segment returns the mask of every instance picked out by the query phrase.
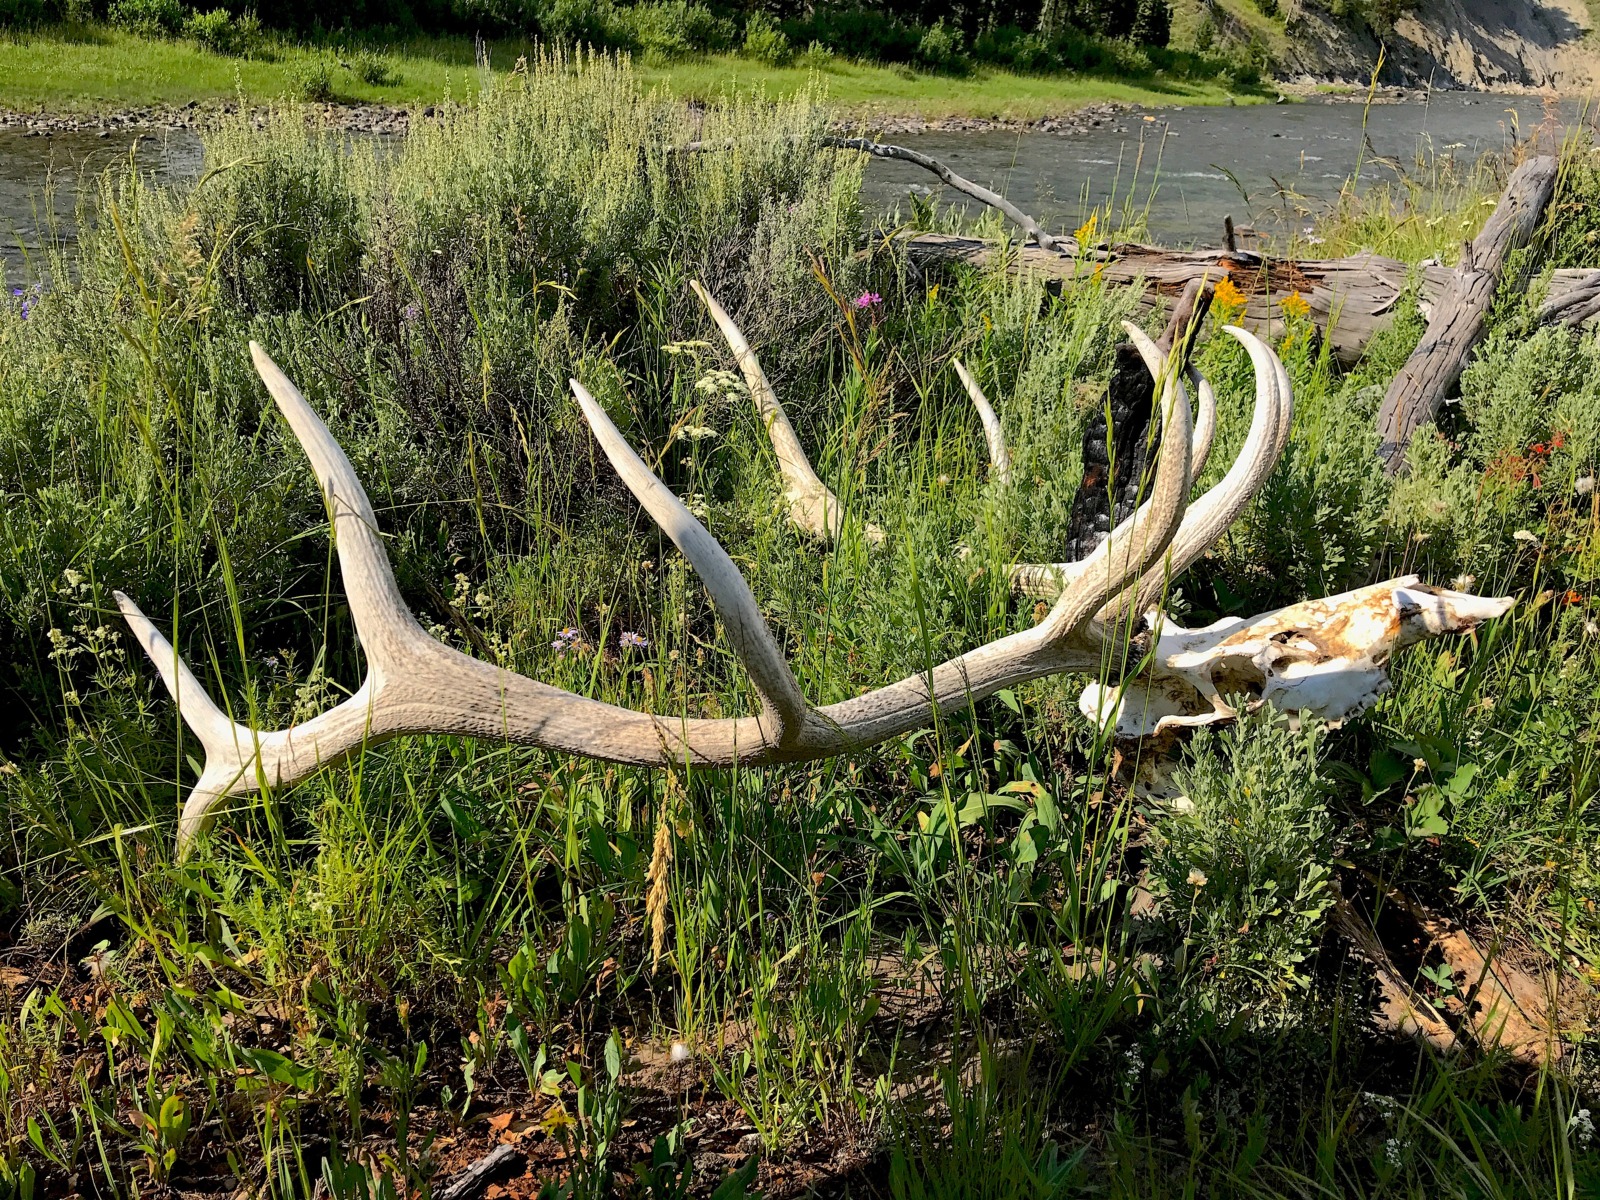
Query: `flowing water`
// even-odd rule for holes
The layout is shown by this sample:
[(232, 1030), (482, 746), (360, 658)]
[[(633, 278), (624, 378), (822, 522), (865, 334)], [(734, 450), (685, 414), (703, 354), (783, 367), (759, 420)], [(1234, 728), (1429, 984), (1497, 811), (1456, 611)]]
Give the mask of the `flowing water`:
[[(1118, 114), (1080, 133), (934, 132), (892, 138), (945, 161), (957, 172), (1000, 191), (1048, 227), (1074, 229), (1092, 209), (1110, 202), (1121, 219), (1144, 223), (1136, 232), (1147, 240), (1174, 246), (1219, 244), (1224, 214), (1268, 237), (1283, 232), (1330, 202), (1359, 168), (1362, 184), (1395, 179), (1397, 170), (1423, 176), (1447, 156), (1462, 165), (1529, 134), (1544, 117), (1538, 98), (1446, 93), (1429, 100), (1365, 106), (1347, 101), (1213, 108), (1180, 108)], [(29, 136), (15, 130), (0, 130), (0, 254), (9, 288), (38, 277), (39, 250), (52, 236), (71, 239), (75, 198), (84, 178), (132, 153), (141, 167), (164, 179), (195, 178), (203, 161), (198, 137), (186, 131), (104, 138), (92, 132)], [(867, 172), (866, 199), (879, 210), (909, 212), (914, 197), (948, 204), (960, 198), (918, 167), (875, 160)]]
[(54, 238), (70, 241), (74, 234), (76, 199), (86, 180), (91, 184), (100, 172), (130, 158), (161, 181), (198, 177), (203, 155), (198, 137), (185, 129), (140, 135), (120, 134), (102, 138), (93, 132), (70, 132), (31, 137), (16, 129), (0, 129), (0, 256), (9, 290), (43, 275), (40, 251)]
[[(1443, 93), (1426, 102), (1410, 101), (1366, 106), (1345, 100), (1234, 107), (1183, 108), (1121, 113), (1082, 133), (930, 133), (890, 139), (945, 161), (955, 172), (998, 191), (1049, 228), (1075, 229), (1094, 209), (1110, 204), (1122, 227), (1142, 219), (1148, 230), (1134, 232), (1148, 241), (1169, 246), (1220, 245), (1224, 215), (1270, 239), (1326, 207), (1360, 168), (1359, 185), (1396, 181), (1398, 170), (1425, 181), (1446, 158), (1465, 168), (1482, 155), (1529, 136), (1545, 117), (1539, 97)], [(914, 196), (949, 204), (961, 198), (921, 168), (900, 162), (876, 161), (868, 174), (867, 195), (875, 205), (909, 213)], [(1577, 109), (1564, 104), (1560, 116), (1572, 121)], [(982, 207), (968, 201), (965, 206), (973, 215)]]

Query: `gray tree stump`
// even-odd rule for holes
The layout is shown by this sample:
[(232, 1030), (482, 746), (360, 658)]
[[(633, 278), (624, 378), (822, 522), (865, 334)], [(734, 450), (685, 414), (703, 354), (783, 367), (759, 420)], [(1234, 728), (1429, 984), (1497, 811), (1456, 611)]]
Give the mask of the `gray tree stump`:
[(1460, 378), (1468, 357), (1483, 335), (1487, 319), (1509, 253), (1531, 239), (1553, 194), (1557, 173), (1557, 158), (1543, 155), (1522, 163), (1512, 174), (1497, 207), (1477, 238), (1463, 246), (1462, 260), (1440, 296), (1425, 335), (1388, 390), (1377, 420), (1381, 441), (1379, 454), (1389, 475), (1396, 474), (1404, 464), (1406, 447), (1417, 428), (1433, 419)]

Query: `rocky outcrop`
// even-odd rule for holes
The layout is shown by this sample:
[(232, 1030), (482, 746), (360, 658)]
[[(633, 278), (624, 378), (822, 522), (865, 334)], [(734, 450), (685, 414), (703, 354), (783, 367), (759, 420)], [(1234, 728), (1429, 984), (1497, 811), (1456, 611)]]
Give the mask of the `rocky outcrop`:
[[(1385, 54), (1381, 82), (1448, 88), (1516, 90), (1553, 88), (1568, 91), (1583, 89), (1600, 77), (1600, 54), (1587, 36), (1593, 26), (1585, 0), (1418, 0), (1381, 39)], [(1336, 16), (1326, 0), (1295, 0), (1286, 7), (1287, 48), (1281, 66), (1288, 76), (1364, 83), (1371, 76), (1380, 49), (1380, 34), (1360, 17)]]

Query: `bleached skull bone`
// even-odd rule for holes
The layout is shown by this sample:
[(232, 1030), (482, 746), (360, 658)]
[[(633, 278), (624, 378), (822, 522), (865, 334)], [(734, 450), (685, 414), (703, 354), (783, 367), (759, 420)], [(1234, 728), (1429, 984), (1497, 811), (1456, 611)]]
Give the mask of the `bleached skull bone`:
[(1427, 585), (1412, 574), (1334, 596), (1306, 601), (1251, 618), (1229, 618), (1192, 631), (1172, 624), (1157, 608), (1145, 614), (1145, 628), (1157, 639), (1149, 671), (1115, 685), (1090, 684), (1080, 696), (1080, 709), (1090, 720), (1124, 738), (1143, 738), (1236, 717), (1240, 707), (1253, 709), (1267, 703), (1288, 714), (1306, 713), (1333, 724), (1363, 713), (1393, 686), (1387, 669), (1396, 651), (1423, 640), (1469, 632), (1486, 620), (1503, 615), (1515, 601), (1511, 598), (1482, 597)]

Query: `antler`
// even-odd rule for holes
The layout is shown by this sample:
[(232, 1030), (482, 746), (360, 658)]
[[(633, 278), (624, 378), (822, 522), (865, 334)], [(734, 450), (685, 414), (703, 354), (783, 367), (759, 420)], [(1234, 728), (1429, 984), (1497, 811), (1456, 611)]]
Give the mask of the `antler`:
[[(772, 386), (744, 335), (723, 307), (698, 280), (691, 280), (690, 289), (701, 299), (730, 347), (764, 424), (776, 455), (791, 522), (803, 531), (827, 542), (837, 540), (843, 525), (843, 507), (837, 497), (816, 474)], [(863, 531), (870, 543), (880, 544), (884, 537), (882, 530), (868, 522)]]
[(639, 764), (755, 765), (829, 757), (884, 740), (928, 722), (933, 713), (965, 706), (1006, 686), (1068, 670), (1097, 668), (1103, 658), (1094, 619), (1125, 587), (1141, 578), (1163, 554), (1180, 527), (1189, 486), (1190, 413), (1181, 387), (1167, 387), (1162, 406), (1164, 452), (1158, 460), (1151, 503), (1112, 533), (1039, 624), (860, 697), (815, 709), (806, 701), (741, 574), (721, 546), (644, 463), (585, 389), (572, 381), (579, 407), (614, 469), (698, 572), (762, 703), (759, 715), (717, 719), (653, 715), (595, 701), (467, 656), (430, 638), (402, 599), (379, 533), (375, 512), (346, 455), (311, 406), (260, 346), (250, 343), (254, 364), (311, 463), (323, 490), (350, 609), (367, 662), (367, 676), (355, 694), (320, 715), (283, 731), (259, 732), (233, 721), (213, 703), (171, 645), (128, 596), (117, 592), (118, 604), (206, 753), (205, 766), (183, 809), (178, 834), (180, 849), (187, 847), (225, 797), (293, 784), (373, 743), (404, 734), (433, 732), (493, 737), (610, 761)]
[[(1288, 377), (1270, 350), (1249, 333), (1229, 328), (1249, 351), (1257, 376), (1257, 408), (1245, 448), (1223, 481), (1191, 508), (1187, 502), (1194, 465), (1202, 462), (1214, 400), (1201, 382), (1201, 434), (1192, 429), (1188, 398), (1177, 372), (1146, 340), (1139, 345), (1161, 386), (1162, 435), (1148, 501), (1071, 571), (1049, 612), (1035, 625), (861, 696), (818, 708), (808, 703), (742, 575), (724, 549), (646, 465), (581, 383), (571, 382), (577, 404), (614, 469), (699, 574), (760, 701), (758, 714), (716, 719), (650, 714), (595, 701), (460, 653), (428, 636), (400, 596), (371, 504), (346, 455), (301, 393), (257, 344), (250, 343), (254, 365), (309, 459), (323, 491), (349, 606), (367, 662), (366, 679), (349, 699), (290, 729), (261, 732), (235, 722), (212, 702), (173, 647), (126, 594), (116, 593), (121, 609), (205, 751), (206, 762), (179, 818), (178, 845), (183, 853), (226, 797), (291, 785), (375, 742), (410, 733), (444, 733), (492, 737), (608, 761), (646, 765), (750, 766), (830, 757), (883, 741), (1014, 684), (1067, 671), (1117, 671), (1108, 630), (1155, 595), (1221, 531), (1260, 485), (1288, 439)], [(1464, 607), (1407, 581), (1391, 593), (1407, 615), (1401, 635), (1360, 661), (1381, 673), (1390, 649), (1504, 611), (1500, 601)], [(1198, 645), (1162, 631), (1150, 680), (1171, 679)], [(765, 376), (719, 305), (697, 288), (733, 345), (761, 405)], [(1101, 714), (1112, 698), (1121, 724), (1131, 718), (1129, 691), (1110, 697), (1096, 684), (1081, 701)], [(1190, 676), (1187, 705), (1217, 689)], [(1245, 631), (1229, 626), (1230, 651)]]

